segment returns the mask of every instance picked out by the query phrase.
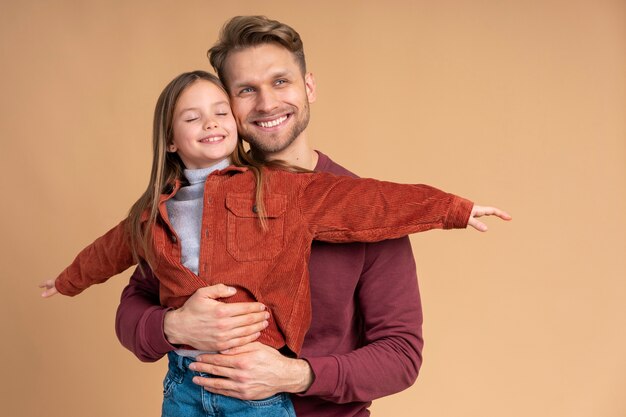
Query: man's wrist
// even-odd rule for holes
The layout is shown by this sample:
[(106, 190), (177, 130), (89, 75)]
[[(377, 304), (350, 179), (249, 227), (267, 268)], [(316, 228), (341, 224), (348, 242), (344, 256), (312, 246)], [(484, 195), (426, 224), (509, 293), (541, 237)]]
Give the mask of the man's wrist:
[(181, 335), (176, 332), (178, 325), (179, 317), (178, 310), (170, 310), (165, 313), (163, 321), (163, 332), (166, 339), (170, 344), (175, 345), (179, 345), (184, 344), (184, 342)]
[(291, 359), (290, 368), (291, 377), (292, 385), (284, 392), (297, 393), (301, 393), (306, 391), (312, 384), (314, 379), (314, 375), (312, 370), (309, 364), (306, 360), (300, 359)]

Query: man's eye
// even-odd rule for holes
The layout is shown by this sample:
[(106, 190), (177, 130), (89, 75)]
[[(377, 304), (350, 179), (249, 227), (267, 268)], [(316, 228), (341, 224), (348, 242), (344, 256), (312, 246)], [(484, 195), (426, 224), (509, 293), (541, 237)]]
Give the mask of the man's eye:
[(286, 83), (287, 81), (283, 79), (278, 79), (280, 80), (276, 80), (275, 83), (277, 85), (281, 85)]
[(244, 89), (240, 90), (240, 94), (243, 94), (253, 92), (253, 89), (250, 87), (246, 87), (248, 88), (242, 88)]

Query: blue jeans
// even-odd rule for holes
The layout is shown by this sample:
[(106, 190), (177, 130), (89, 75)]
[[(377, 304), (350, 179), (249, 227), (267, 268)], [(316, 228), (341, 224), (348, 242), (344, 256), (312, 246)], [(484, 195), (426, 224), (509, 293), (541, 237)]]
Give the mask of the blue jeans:
[(242, 400), (208, 392), (191, 381), (194, 376), (211, 377), (207, 374), (192, 371), (187, 367), (195, 360), (180, 356), (173, 352), (168, 353), (169, 369), (164, 381), (163, 396), (162, 417), (207, 417), (211, 416), (228, 417), (295, 417), (295, 412), (288, 394), (280, 393), (265, 399), (254, 401)]

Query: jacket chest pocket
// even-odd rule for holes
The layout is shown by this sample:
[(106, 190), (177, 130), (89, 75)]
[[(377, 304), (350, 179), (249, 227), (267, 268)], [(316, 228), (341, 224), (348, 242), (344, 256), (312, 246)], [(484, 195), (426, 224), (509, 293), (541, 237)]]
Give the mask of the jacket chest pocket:
[(270, 260), (283, 250), (284, 234), (284, 216), (286, 208), (286, 196), (282, 195), (264, 196), (265, 212), (267, 229), (263, 231), (254, 200), (249, 194), (228, 194), (226, 198), (227, 216), (227, 251), (238, 261), (255, 261)]

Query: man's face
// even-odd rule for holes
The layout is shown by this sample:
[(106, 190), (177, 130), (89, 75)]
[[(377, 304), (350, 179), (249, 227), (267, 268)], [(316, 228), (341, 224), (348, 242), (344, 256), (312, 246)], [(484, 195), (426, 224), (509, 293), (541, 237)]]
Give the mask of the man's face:
[(293, 54), (285, 48), (276, 44), (263, 44), (228, 54), (224, 69), (225, 80), (231, 99), (231, 106), (236, 119), (240, 136), (249, 143), (253, 148), (262, 152), (267, 156), (285, 150), (299, 138), (308, 125), (309, 117), (309, 104), (315, 100), (315, 86), (312, 74), (303, 75)]

